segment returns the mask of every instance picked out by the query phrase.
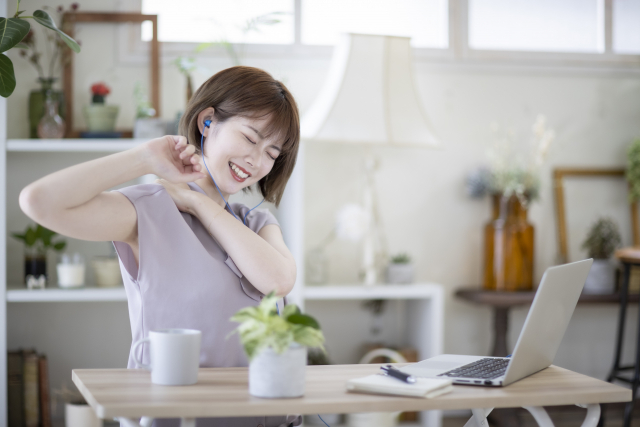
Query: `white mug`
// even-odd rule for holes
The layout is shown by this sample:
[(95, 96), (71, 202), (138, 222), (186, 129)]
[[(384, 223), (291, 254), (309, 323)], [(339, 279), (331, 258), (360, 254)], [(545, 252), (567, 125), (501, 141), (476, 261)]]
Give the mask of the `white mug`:
[[(133, 357), (137, 366), (151, 371), (151, 379), (153, 384), (168, 385), (191, 385), (197, 382), (200, 355), (201, 339), (201, 331), (190, 329), (165, 329), (149, 331), (149, 337), (138, 341), (132, 346)], [(150, 365), (143, 364), (137, 357), (137, 347), (146, 342), (150, 342)]]

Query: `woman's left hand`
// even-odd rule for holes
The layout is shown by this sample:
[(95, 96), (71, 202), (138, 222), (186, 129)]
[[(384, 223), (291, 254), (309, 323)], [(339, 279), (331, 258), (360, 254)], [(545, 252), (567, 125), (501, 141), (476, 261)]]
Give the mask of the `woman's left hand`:
[(195, 192), (185, 183), (173, 183), (163, 179), (159, 179), (155, 181), (162, 185), (173, 200), (180, 211), (193, 214), (192, 203)]

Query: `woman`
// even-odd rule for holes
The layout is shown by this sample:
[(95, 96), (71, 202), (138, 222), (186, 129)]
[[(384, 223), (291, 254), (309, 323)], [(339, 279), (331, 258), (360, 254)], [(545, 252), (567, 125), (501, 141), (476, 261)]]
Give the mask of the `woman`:
[[(234, 326), (228, 319), (240, 308), (258, 303), (262, 296), (274, 291), (282, 297), (290, 292), (295, 282), (296, 270), (294, 259), (285, 245), (277, 220), (266, 210), (252, 210), (241, 204), (227, 204), (228, 196), (255, 185), (266, 201), (278, 204), (294, 167), (299, 143), (299, 117), (296, 103), (287, 88), (262, 70), (249, 67), (233, 67), (215, 74), (195, 92), (181, 120), (179, 136), (165, 136), (126, 151), (76, 165), (49, 175), (27, 186), (20, 194), (20, 207), (33, 220), (63, 235), (83, 240), (113, 241), (118, 254), (128, 300), (133, 342), (147, 336), (150, 330), (169, 328), (188, 328), (202, 330), (201, 367), (247, 366), (247, 360), (237, 338), (225, 339)], [(280, 425), (285, 419), (256, 417), (251, 419), (200, 419), (197, 425)], [(106, 190), (146, 174), (159, 176), (158, 184), (137, 185), (114, 191)], [(149, 364), (147, 348), (143, 346), (141, 361)], [(136, 368), (131, 353), (127, 367)]]

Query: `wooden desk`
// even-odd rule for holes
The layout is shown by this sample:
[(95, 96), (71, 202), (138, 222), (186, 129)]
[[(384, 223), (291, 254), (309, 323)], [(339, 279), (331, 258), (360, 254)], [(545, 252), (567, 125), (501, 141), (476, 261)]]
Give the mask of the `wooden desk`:
[[(486, 305), (492, 307), (494, 312), (494, 336), (493, 347), (491, 356), (502, 357), (509, 355), (506, 342), (506, 338), (508, 327), (508, 317), (509, 309), (516, 306), (529, 305), (533, 302), (535, 291), (529, 292), (507, 292), (487, 291), (475, 288), (463, 288), (455, 292), (455, 296), (466, 301), (482, 305)], [(620, 304), (620, 296), (617, 292), (613, 294), (581, 294), (578, 304)], [(628, 297), (628, 302), (637, 303), (640, 299), (638, 294), (633, 294)]]
[(183, 425), (194, 425), (194, 417), (255, 416), (266, 415), (406, 411), (451, 410), (478, 408), (487, 409), (473, 411), (484, 417), (495, 407), (535, 407), (546, 415), (541, 406), (591, 404), (589, 411), (599, 416), (599, 403), (622, 402), (631, 400), (630, 390), (561, 368), (553, 366), (506, 387), (500, 388), (455, 386), (454, 392), (432, 399), (348, 393), (345, 384), (347, 380), (379, 372), (380, 365), (346, 365), (308, 366), (307, 371), (305, 396), (292, 399), (261, 399), (249, 395), (247, 368), (204, 368), (200, 370), (197, 385), (181, 387), (152, 385), (149, 371), (124, 369), (72, 370), (72, 380), (100, 419), (150, 417), (155, 418), (174, 417), (183, 418)]

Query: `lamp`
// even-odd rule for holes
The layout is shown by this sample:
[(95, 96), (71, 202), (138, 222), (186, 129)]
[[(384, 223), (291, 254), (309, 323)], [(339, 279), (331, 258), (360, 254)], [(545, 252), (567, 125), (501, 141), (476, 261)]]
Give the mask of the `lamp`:
[(371, 219), (364, 241), (363, 268), (365, 272), (364, 283), (369, 286), (376, 283), (375, 257), (383, 250), (377, 212), (373, 179), (376, 163), (371, 147), (378, 146), (402, 146), (435, 147), (440, 145), (420, 104), (414, 82), (410, 38), (392, 36), (345, 33), (336, 47), (325, 84), (318, 97), (303, 118), (301, 124), (301, 137), (307, 141), (321, 143), (356, 143), (368, 147), (365, 162), (366, 175), (363, 204)]

